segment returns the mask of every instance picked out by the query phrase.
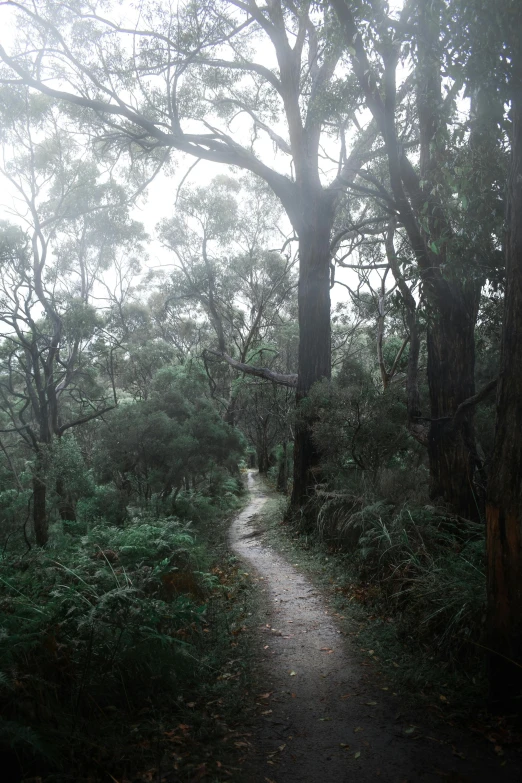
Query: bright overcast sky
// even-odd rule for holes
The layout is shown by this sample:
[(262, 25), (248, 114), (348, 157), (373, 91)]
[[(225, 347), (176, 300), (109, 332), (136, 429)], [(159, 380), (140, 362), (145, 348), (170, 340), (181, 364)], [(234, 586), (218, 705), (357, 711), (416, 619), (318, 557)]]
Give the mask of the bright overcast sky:
[[(172, 256), (164, 250), (155, 238), (155, 227), (162, 218), (173, 216), (175, 209), (175, 199), (180, 182), (194, 162), (193, 158), (174, 153), (173, 158), (176, 163), (174, 176), (160, 172), (148, 188), (148, 198), (133, 210), (133, 217), (143, 222), (151, 238), (149, 249), (149, 263), (151, 267), (167, 266), (172, 260)], [(183, 186), (206, 185), (218, 174), (226, 172), (238, 176), (241, 171), (206, 161), (201, 161), (192, 169)], [(262, 141), (257, 142), (256, 151), (268, 165), (283, 171), (288, 168), (288, 157), (275, 152), (273, 143), (267, 137)], [(4, 213), (2, 217), (12, 219), (11, 211), (13, 194), (12, 187), (4, 180), (2, 204)], [(126, 1), (115, 5), (115, 10), (119, 18), (132, 17), (135, 13), (136, 5)], [(347, 299), (347, 290), (341, 286), (335, 286), (332, 292), (332, 304)], [(338, 279), (356, 286), (356, 275), (345, 270), (338, 270), (337, 275)], [(242, 129), (248, 127), (241, 114), (233, 120), (232, 131), (242, 135)], [(270, 51), (262, 50), (255, 59), (270, 67), (270, 58), (276, 56)], [(9, 35), (5, 34), (9, 27), (3, 12), (2, 16), (3, 40), (8, 43)], [(390, 11), (400, 10), (402, 2), (390, 2)], [(286, 220), (282, 227), (285, 233), (291, 234), (290, 223)], [(284, 136), (286, 129), (282, 126), (273, 128)]]

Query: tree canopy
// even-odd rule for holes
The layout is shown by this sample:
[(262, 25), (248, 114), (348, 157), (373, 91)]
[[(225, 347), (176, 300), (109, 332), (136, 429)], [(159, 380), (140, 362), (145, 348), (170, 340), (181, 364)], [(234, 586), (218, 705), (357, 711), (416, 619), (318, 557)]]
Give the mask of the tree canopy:
[[(382, 1), (236, 0), (118, 3), (107, 0), (11, 0), (0, 5), (0, 17), (11, 34), (0, 48), (0, 171), (6, 195), (0, 230), (0, 531), (19, 548), (49, 547), (58, 535), (88, 536), (92, 526), (126, 529), (144, 516), (206, 523), (233, 508), (242, 490), (241, 469), (255, 466), (288, 499), (285, 521), (291, 531), (317, 536), (363, 560), (379, 584), (401, 575), (406, 535), (413, 569), (429, 582), (445, 546), (454, 555), (470, 544), (473, 569), (484, 546), (488, 570), (472, 612), (472, 642), (488, 653), (491, 702), (509, 706), (522, 694), (522, 426), (521, 417), (522, 273), (522, 68), (520, 3), (515, 0), (407, 0), (397, 5)], [(460, 561), (450, 560), (470, 589), (478, 584)], [(486, 606), (486, 631), (479, 623)]]

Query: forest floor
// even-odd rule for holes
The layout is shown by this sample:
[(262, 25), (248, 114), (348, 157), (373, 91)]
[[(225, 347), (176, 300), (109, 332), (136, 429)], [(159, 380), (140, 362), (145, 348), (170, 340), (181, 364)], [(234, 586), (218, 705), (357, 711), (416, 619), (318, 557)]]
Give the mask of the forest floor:
[(230, 546), (247, 566), (260, 592), (262, 625), (257, 629), (253, 644), (258, 648), (259, 681), (264, 685), (256, 700), (258, 712), (251, 739), (252, 751), (247, 759), (240, 779), (246, 783), (339, 783), (375, 781), (394, 783), (413, 783), (417, 781), (487, 782), (522, 781), (522, 759), (513, 753), (504, 755), (502, 749), (486, 739), (475, 737), (470, 731), (434, 717), (425, 710), (406, 704), (379, 671), (378, 664), (364, 656), (335, 619), (333, 609), (318, 587), (276, 550), (261, 522), (260, 512), (271, 494), (255, 473), (249, 472), (247, 481), (252, 502), (235, 518), (230, 531)]

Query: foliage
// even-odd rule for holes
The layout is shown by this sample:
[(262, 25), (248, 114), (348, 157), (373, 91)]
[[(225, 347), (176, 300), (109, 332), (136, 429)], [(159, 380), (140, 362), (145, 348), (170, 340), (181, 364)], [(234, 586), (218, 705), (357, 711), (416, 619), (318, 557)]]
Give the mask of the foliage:
[[(226, 601), (218, 576), (222, 574), (188, 524), (171, 517), (162, 519), (141, 518), (124, 527), (93, 526), (85, 537), (54, 536), (49, 550), (34, 550), (22, 558), (19, 554), (5, 555), (0, 564), (0, 598), (2, 610), (0, 641), (0, 700), (3, 719), (0, 734), (0, 752), (7, 763), (11, 747), (24, 771), (79, 773), (99, 779), (100, 763), (117, 775), (137, 773), (133, 765), (146, 763), (147, 753), (135, 758), (129, 738), (139, 739), (162, 723), (165, 730), (186, 719), (184, 702), (200, 698), (215, 679), (215, 668), (225, 665), (235, 615)], [(232, 582), (226, 588), (235, 594)]]
[(232, 468), (241, 456), (243, 443), (240, 433), (225, 423), (208, 400), (199, 367), (164, 367), (154, 376), (147, 400), (125, 403), (107, 417), (107, 426), (101, 434), (96, 461), (98, 474), (105, 482), (113, 478), (120, 488), (137, 497), (140, 502), (149, 501), (155, 495), (167, 501), (173, 492), (173, 504), (182, 487), (189, 488), (190, 479), (199, 480), (215, 473), (219, 467)]
[(451, 695), (452, 713), (468, 714), (471, 705), (475, 708), (483, 703), (485, 674), (483, 645), (485, 598), (484, 560), (484, 531), (479, 525), (439, 512), (432, 506), (374, 504), (359, 509), (357, 514), (360, 527), (357, 545), (319, 537), (316, 531), (301, 532), (296, 538), (294, 529), (283, 524), (284, 506), (280, 500), (272, 499), (263, 508), (260, 521), (279, 551), (284, 551), (293, 563), (310, 572), (331, 596), (337, 619), (348, 634), (373, 655), (380, 669), (403, 690), (402, 697), (416, 701), (420, 698), (433, 703), (433, 692)]
[(305, 416), (310, 410), (316, 420), (313, 426), (314, 438), (323, 455), (325, 474), (336, 483), (336, 478), (354, 471), (357, 476), (362, 472), (375, 480), (382, 470), (400, 462), (410, 445), (406, 427), (406, 416), (405, 403), (400, 389), (390, 387), (383, 392), (378, 389), (369, 372), (360, 365), (352, 365), (331, 383), (325, 381), (315, 386), (304, 407)]
[(367, 515), (355, 559), (361, 580), (376, 585), (375, 603), (394, 616), (403, 635), (418, 644), (429, 646), (437, 655), (461, 666), (465, 660), (481, 658), (477, 645), (482, 637), (485, 602), (485, 580), (484, 567), (485, 537), (482, 525), (436, 511), (433, 507), (416, 508), (405, 506), (392, 512)]

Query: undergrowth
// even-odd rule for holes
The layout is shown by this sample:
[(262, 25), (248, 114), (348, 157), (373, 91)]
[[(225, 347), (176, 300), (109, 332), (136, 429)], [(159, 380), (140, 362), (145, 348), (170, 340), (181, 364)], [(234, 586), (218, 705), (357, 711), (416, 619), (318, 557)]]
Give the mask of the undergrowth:
[(189, 780), (205, 771), (208, 780), (231, 779), (230, 761), (237, 753), (234, 723), (242, 713), (249, 666), (248, 644), (245, 640), (249, 611), (249, 587), (244, 575), (223, 547), (224, 530), (214, 520), (212, 550), (188, 523), (169, 517), (157, 519), (137, 518), (124, 527), (97, 525), (81, 538), (55, 532), (48, 549), (4, 555), (0, 563), (0, 706), (1, 710), (0, 743), (2, 768), (13, 770), (4, 781), (37, 776), (46, 781), (86, 780), (160, 780), (163, 772), (170, 770), (177, 780)]
[(330, 589), (338, 617), (346, 622), (346, 632), (354, 636), (365, 652), (370, 650), (373, 658), (404, 692), (424, 697), (439, 710), (451, 708), (464, 713), (474, 704), (484, 701), (485, 678), (482, 634), (485, 606), (484, 531), (481, 525), (448, 514), (434, 507), (396, 506), (379, 501), (366, 505), (341, 495), (316, 504), (316, 530), (304, 530), (284, 524), (284, 502), (275, 499), (265, 509), (265, 523), (280, 547), (283, 542), (311, 573)]

